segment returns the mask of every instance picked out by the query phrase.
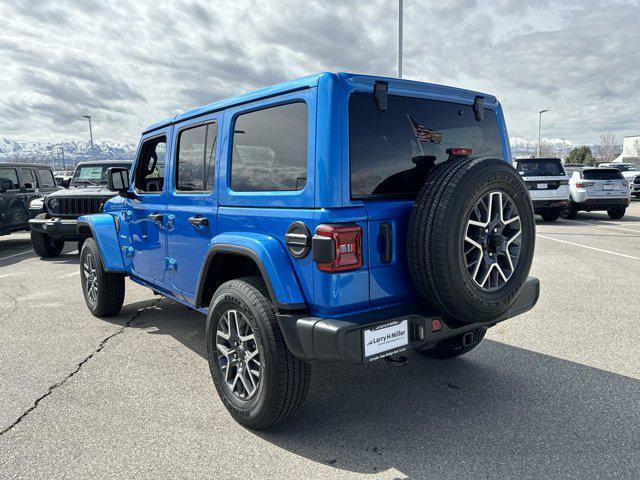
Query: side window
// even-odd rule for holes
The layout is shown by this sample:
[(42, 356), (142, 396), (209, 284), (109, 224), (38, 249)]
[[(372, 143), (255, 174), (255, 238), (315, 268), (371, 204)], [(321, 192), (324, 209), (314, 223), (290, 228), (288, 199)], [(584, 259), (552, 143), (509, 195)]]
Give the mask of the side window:
[(54, 188), (56, 185), (56, 183), (51, 170), (45, 169), (39, 169), (38, 172), (39, 179), (41, 188)]
[(12, 168), (0, 168), (0, 190), (15, 190), (20, 188), (20, 183), (18, 177), (17, 170)]
[(217, 135), (217, 123), (212, 123), (187, 129), (180, 132), (178, 140), (178, 154), (176, 162), (176, 191), (184, 191), (212, 192), (213, 187), (215, 160), (216, 156), (215, 152)]
[(142, 145), (134, 176), (134, 184), (136, 191), (144, 193), (161, 193), (164, 187), (165, 166), (167, 149), (165, 135), (147, 140)]
[(23, 186), (27, 189), (34, 189), (38, 188), (38, 182), (36, 177), (36, 173), (34, 169), (26, 168), (21, 168), (21, 174)]
[(234, 125), (230, 188), (235, 191), (291, 191), (302, 190), (306, 183), (308, 139), (308, 116), (306, 103), (298, 102), (269, 108), (239, 115), (236, 119)]

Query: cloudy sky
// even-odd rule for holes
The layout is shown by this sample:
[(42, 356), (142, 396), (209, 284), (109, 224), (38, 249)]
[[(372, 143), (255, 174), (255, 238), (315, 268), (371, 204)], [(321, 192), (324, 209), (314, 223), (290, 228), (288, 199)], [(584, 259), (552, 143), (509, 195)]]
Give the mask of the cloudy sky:
[[(320, 71), (344, 71), (396, 76), (397, 0), (322, 1), (302, 0), (250, 0), (189, 2), (60, 0), (0, 0), (0, 136), (18, 140), (60, 141), (86, 138), (88, 129), (81, 114), (93, 115), (95, 139), (135, 142), (142, 128), (155, 121), (224, 97)], [(506, 111), (510, 134), (531, 139), (537, 138), (537, 110), (549, 108), (544, 120), (543, 136), (597, 144), (600, 132), (612, 130), (618, 138), (640, 132), (640, 5), (639, 1), (572, 1), (494, 0), (490, 2), (469, 0), (405, 0), (405, 77), (490, 92), (499, 97)]]

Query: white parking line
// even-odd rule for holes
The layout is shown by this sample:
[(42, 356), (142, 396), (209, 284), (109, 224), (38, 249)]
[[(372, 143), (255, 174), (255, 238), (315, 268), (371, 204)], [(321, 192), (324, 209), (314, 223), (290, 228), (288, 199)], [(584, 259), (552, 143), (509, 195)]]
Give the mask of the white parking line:
[(11, 255), (3, 257), (0, 257), (0, 261), (12, 258), (29, 253), (31, 253), (34, 251), (31, 249), (29, 250)]
[(618, 230), (631, 232), (636, 233), (640, 233), (640, 230), (636, 230), (627, 228), (620, 227), (600, 224), (595, 221), (590, 221), (572, 220), (572, 224), (574, 222), (583, 224), (593, 226), (600, 228), (604, 228)]
[(620, 253), (589, 246), (576, 243), (547, 236), (539, 234), (536, 234), (536, 236), (542, 238), (558, 242), (576, 246), (592, 250), (610, 254), (622, 257), (636, 260), (640, 260), (640, 257), (637, 257)]

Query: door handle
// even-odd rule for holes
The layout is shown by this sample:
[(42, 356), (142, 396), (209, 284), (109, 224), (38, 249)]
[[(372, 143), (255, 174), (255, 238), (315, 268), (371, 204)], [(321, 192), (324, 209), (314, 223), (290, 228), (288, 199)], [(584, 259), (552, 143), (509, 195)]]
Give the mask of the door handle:
[(204, 217), (199, 216), (196, 216), (188, 218), (188, 222), (193, 225), (197, 227), (204, 227), (209, 225), (208, 219)]
[(157, 223), (161, 223), (163, 219), (163, 214), (159, 213), (153, 213), (148, 215), (148, 219), (152, 220), (152, 221)]
[(382, 263), (387, 263), (391, 262), (393, 256), (392, 231), (392, 224), (384, 222), (380, 224), (380, 234), (382, 237), (383, 242), (381, 256), (380, 254), (380, 259)]

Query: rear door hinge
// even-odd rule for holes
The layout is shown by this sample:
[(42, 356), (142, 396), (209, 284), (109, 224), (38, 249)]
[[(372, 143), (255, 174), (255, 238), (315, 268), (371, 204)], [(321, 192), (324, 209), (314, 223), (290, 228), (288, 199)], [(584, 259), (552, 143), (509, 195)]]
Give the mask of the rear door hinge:
[(132, 247), (128, 246), (123, 246), (122, 249), (126, 256), (132, 258), (134, 257), (135, 253), (134, 249)]
[(166, 265), (166, 270), (177, 270), (177, 264), (176, 260), (170, 257), (165, 257)]

